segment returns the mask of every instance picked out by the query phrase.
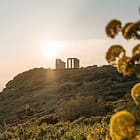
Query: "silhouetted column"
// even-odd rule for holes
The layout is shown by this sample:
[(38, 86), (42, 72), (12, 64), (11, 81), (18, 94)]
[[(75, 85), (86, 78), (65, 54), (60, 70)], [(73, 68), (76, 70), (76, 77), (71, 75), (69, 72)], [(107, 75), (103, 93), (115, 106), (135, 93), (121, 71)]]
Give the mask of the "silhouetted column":
[(60, 59), (56, 59), (56, 69), (65, 69), (65, 62), (64, 62)]
[(68, 58), (67, 61), (67, 68), (70, 69), (75, 68), (79, 68), (79, 59), (75, 58)]

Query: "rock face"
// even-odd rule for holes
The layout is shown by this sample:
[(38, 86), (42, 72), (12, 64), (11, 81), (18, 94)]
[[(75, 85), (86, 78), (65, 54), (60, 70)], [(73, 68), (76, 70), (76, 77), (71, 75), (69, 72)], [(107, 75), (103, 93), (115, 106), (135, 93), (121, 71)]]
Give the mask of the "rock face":
[(134, 76), (130, 77), (124, 77), (117, 73), (116, 69), (110, 66), (104, 66), (100, 67), (94, 66), (90, 66), (90, 67), (78, 69), (53, 70), (41, 68), (36, 68), (19, 74), (6, 84), (6, 88), (0, 93), (0, 123), (4, 122), (2, 121), (13, 122), (17, 120), (17, 119), (21, 120), (27, 118), (24, 116), (31, 116), (29, 117), (36, 116), (42, 114), (48, 114), (56, 109), (60, 103), (72, 97), (77, 96), (87, 95), (94, 96), (98, 99), (102, 100), (105, 102), (112, 102), (126, 97), (133, 85), (139, 81)]

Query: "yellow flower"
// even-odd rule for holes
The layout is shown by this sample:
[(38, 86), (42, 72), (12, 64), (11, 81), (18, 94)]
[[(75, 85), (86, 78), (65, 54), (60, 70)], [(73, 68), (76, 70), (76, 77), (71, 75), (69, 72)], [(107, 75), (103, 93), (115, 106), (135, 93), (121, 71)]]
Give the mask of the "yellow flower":
[(132, 114), (127, 111), (121, 111), (116, 113), (111, 117), (109, 127), (110, 125), (110, 135), (112, 139), (113, 140), (120, 140), (128, 138), (126, 139), (131, 140), (135, 129), (135, 118)]
[(140, 83), (138, 83), (134, 85), (131, 91), (131, 95), (133, 99), (137, 105), (140, 105)]

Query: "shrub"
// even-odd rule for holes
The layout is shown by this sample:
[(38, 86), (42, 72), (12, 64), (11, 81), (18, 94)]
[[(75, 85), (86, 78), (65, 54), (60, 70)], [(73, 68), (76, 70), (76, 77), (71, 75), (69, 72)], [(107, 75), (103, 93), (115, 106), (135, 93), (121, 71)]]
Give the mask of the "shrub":
[(38, 119), (38, 124), (39, 126), (44, 123), (50, 124), (54, 124), (58, 123), (58, 116), (55, 114), (49, 114), (51, 115), (46, 115)]
[(103, 104), (103, 103), (97, 101), (94, 96), (79, 96), (75, 98), (72, 98), (69, 100), (62, 103), (57, 111), (61, 119), (65, 121), (68, 120), (72, 121), (82, 116), (91, 117), (89, 116), (96, 115), (102, 115), (103, 113), (103, 109), (105, 108)]

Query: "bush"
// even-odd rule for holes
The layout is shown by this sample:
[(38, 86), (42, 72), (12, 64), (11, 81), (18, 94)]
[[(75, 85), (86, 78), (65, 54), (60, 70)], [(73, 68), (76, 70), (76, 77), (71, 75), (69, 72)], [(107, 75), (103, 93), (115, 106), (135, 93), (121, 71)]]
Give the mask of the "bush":
[(38, 120), (38, 124), (39, 126), (44, 123), (50, 124), (54, 124), (58, 123), (58, 116), (55, 114), (49, 114), (51, 115), (46, 115), (42, 117), (39, 119)]
[(62, 103), (59, 107), (57, 111), (59, 115), (62, 120), (67, 121), (67, 120), (72, 121), (82, 116), (91, 117), (89, 116), (96, 115), (102, 115), (104, 111), (102, 110), (105, 109), (104, 104), (102, 102), (98, 102), (95, 98), (94, 96), (79, 96), (75, 98), (72, 98), (69, 100)]

